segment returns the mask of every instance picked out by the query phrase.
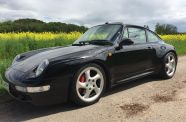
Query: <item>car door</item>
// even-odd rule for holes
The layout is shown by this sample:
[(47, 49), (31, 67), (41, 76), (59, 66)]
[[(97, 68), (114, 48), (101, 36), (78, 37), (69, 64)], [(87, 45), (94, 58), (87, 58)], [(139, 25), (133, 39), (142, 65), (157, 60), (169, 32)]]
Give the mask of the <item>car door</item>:
[(125, 38), (127, 37), (131, 39), (134, 43), (135, 44), (129, 45), (123, 45), (123, 48), (119, 50), (115, 50), (115, 52), (112, 57), (112, 64), (114, 65), (111, 72), (112, 72), (112, 77), (115, 82), (118, 82), (123, 79), (128, 78), (135, 75), (146, 72), (146, 71), (150, 70), (151, 66), (152, 66), (151, 51), (152, 50), (151, 46), (146, 43), (147, 39), (146, 37), (146, 33), (145, 29), (136, 27), (128, 27), (126, 28), (125, 28), (123, 36)]

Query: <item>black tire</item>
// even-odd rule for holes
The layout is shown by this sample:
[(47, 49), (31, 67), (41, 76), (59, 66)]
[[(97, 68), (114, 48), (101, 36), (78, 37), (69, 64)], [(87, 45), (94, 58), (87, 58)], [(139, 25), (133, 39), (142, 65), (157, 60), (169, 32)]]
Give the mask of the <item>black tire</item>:
[[(169, 79), (173, 77), (176, 71), (177, 63), (177, 57), (175, 53), (171, 52), (170, 52), (168, 53), (164, 56), (164, 57), (162, 61), (162, 67), (160, 72), (160, 76), (164, 79)], [(166, 64), (169, 56), (170, 56), (170, 55), (174, 57), (175, 61), (175, 68), (172, 75), (168, 75), (167, 72)]]
[[(106, 88), (106, 76), (104, 71), (101, 66), (97, 65), (98, 64), (90, 63), (92, 64), (88, 64), (82, 67), (76, 72), (74, 77), (73, 80), (71, 88), (71, 92), (70, 90), (71, 93), (70, 98), (71, 102), (72, 102), (77, 105), (80, 106), (85, 106), (93, 104), (97, 102), (97, 100), (98, 102), (100, 98), (104, 92)], [(98, 98), (93, 101), (89, 102), (86, 101), (86, 102), (81, 99), (78, 95), (76, 88), (76, 84), (78, 81), (78, 77), (79, 77), (81, 72), (85, 69), (89, 67), (94, 67), (98, 69), (99, 69), (103, 76), (104, 82), (103, 89)]]

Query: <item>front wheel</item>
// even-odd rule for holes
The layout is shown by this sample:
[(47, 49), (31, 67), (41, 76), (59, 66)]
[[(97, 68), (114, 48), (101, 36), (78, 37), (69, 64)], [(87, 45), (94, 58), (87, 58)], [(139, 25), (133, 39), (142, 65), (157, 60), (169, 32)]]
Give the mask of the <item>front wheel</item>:
[(161, 71), (161, 76), (166, 79), (172, 78), (174, 76), (176, 69), (177, 64), (176, 55), (172, 52), (170, 52), (166, 54), (164, 58), (162, 63), (163, 65)]
[(102, 94), (105, 89), (106, 83), (106, 79), (104, 71), (99, 65), (95, 64), (89, 64), (87, 65), (82, 67), (76, 74), (74, 78), (74, 80), (72, 86), (72, 91), (71, 98), (72, 102), (73, 102), (79, 105), (83, 105), (83, 106), (92, 104), (98, 101), (100, 98)]

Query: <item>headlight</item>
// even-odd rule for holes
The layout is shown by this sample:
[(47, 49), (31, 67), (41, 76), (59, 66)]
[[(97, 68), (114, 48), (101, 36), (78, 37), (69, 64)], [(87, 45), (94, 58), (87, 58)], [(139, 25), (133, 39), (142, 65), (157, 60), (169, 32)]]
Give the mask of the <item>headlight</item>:
[(14, 59), (12, 63), (13, 64), (18, 60), (20, 60), (18, 59), (22, 56), (18, 55), (14, 58)]
[(37, 77), (42, 74), (43, 71), (45, 70), (49, 63), (49, 61), (47, 59), (42, 62), (40, 64), (37, 68), (35, 73), (36, 77)]

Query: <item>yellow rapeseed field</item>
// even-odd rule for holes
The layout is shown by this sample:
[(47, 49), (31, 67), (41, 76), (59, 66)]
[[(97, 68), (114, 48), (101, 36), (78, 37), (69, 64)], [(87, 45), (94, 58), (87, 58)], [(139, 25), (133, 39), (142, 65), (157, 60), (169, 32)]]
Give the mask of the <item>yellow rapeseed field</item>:
[[(36, 41), (49, 40), (61, 39), (68, 40), (75, 40), (83, 34), (79, 32), (63, 33), (53, 33), (49, 32), (37, 33), (27, 32), (23, 32), (21, 33), (0, 33), (0, 41), (3, 40), (16, 40), (27, 39), (31, 39)], [(166, 41), (186, 41), (186, 34), (178, 34), (174, 35), (160, 35), (161, 38)]]
[(168, 41), (186, 41), (186, 34), (177, 34), (175, 35), (162, 35), (160, 36), (163, 40)]
[(15, 40), (30, 39), (37, 41), (50, 40), (62, 39), (63, 41), (63, 39), (66, 40), (75, 40), (82, 34), (79, 32), (63, 33), (53, 33), (49, 32), (39, 33), (25, 32), (21, 32), (23, 33), (0, 33), (0, 41), (3, 40)]

